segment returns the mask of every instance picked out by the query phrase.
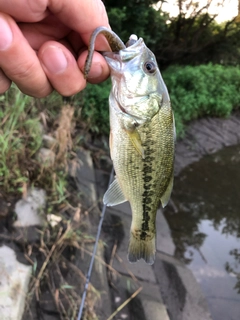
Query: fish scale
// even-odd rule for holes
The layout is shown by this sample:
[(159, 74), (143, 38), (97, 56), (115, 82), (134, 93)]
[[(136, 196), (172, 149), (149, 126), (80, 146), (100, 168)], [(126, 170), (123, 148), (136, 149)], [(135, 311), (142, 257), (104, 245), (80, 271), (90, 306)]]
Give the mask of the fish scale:
[[(118, 155), (114, 158), (114, 167), (118, 181), (126, 198), (130, 203), (132, 214), (132, 219), (131, 232), (133, 237), (138, 241), (149, 241), (152, 249), (155, 253), (155, 237), (156, 231), (155, 227), (156, 213), (161, 198), (170, 182), (173, 172), (174, 142), (172, 138), (171, 129), (173, 122), (171, 108), (163, 105), (158, 114), (154, 116), (151, 122), (138, 129), (146, 155), (145, 159), (142, 159), (133, 146), (126, 133), (121, 131), (121, 127), (116, 116), (111, 115), (112, 122), (111, 125), (120, 132), (116, 133), (111, 148), (111, 153)], [(131, 262), (141, 259), (141, 246), (137, 252), (133, 249), (134, 253), (130, 255)], [(162, 137), (166, 130), (166, 122), (170, 126), (169, 130), (170, 134), (163, 140)], [(152, 253), (149, 258), (145, 257), (148, 263), (152, 263), (154, 258)], [(165, 152), (166, 149), (173, 151), (169, 153)], [(131, 253), (131, 240), (129, 247)], [(164, 121), (166, 117), (168, 121)]]

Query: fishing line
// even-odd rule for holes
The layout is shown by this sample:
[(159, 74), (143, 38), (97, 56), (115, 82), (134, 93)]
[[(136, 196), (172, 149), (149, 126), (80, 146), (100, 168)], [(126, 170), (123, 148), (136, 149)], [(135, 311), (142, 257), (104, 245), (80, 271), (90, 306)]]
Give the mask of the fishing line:
[[(106, 210), (106, 204), (104, 204), (104, 205), (101, 212), (101, 217), (99, 222), (97, 234), (96, 238), (92, 255), (91, 260), (89, 266), (88, 272), (86, 277), (86, 281), (84, 289), (80, 306), (77, 320), (81, 320), (82, 315), (83, 311), (84, 305), (86, 298), (87, 291), (89, 284), (91, 276), (93, 265), (95, 259), (98, 243), (100, 236), (102, 225), (104, 218)], [(114, 172), (114, 168), (112, 168), (111, 174), (109, 180), (108, 187), (109, 187), (113, 179)]]

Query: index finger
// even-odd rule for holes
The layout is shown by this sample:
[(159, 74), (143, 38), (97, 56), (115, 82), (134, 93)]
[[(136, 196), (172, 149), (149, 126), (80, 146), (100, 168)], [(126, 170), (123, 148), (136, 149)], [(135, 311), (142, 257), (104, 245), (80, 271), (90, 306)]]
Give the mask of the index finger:
[[(107, 15), (104, 4), (101, 0), (67, 0), (69, 1), (61, 0), (62, 1), (54, 0), (48, 0), (52, 4), (48, 6), (50, 11), (56, 15), (62, 22), (72, 29), (76, 31), (80, 34), (82, 41), (88, 46), (90, 38), (92, 33), (97, 27), (101, 26), (105, 26), (110, 28)], [(109, 46), (107, 40), (103, 37), (99, 37), (96, 42), (95, 46), (96, 50), (109, 50)]]
[[(109, 27), (108, 18), (104, 5), (101, 0), (42, 0), (34, 1), (24, 0), (20, 1), (12, 0), (0, 1), (0, 11), (8, 14), (15, 18), (17, 21), (24, 22), (37, 22), (42, 20), (52, 13), (67, 26), (79, 34), (86, 45), (88, 44), (91, 35), (94, 29), (100, 26), (104, 26)], [(107, 45), (105, 41), (98, 41), (96, 44), (96, 50), (105, 50)]]

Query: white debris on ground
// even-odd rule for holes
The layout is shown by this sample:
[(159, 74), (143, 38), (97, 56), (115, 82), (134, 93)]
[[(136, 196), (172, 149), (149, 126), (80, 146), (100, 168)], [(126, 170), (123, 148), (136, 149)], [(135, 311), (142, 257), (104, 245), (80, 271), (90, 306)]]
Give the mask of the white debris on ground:
[(31, 275), (32, 267), (19, 263), (16, 258), (15, 252), (10, 248), (4, 245), (5, 246), (0, 247), (0, 310), (1, 320), (21, 320), (23, 313), (25, 304), (25, 300)]
[(39, 226), (43, 225), (44, 220), (41, 214), (46, 204), (46, 195), (45, 191), (41, 189), (34, 188), (30, 190), (25, 198), (18, 201), (15, 206), (15, 212), (17, 216), (17, 220), (14, 222), (14, 226), (17, 227), (25, 227), (39, 225)]
[(47, 168), (52, 167), (54, 165), (56, 156), (54, 151), (50, 150), (52, 149), (44, 148), (42, 147), (38, 152), (36, 156), (37, 161), (42, 165)]
[(57, 225), (62, 221), (62, 217), (52, 214), (48, 214), (47, 216), (47, 220), (52, 227), (55, 227)]
[(42, 139), (43, 147), (53, 150), (54, 150), (58, 144), (58, 141), (53, 137), (49, 135), (44, 134), (42, 137), (43, 141)]

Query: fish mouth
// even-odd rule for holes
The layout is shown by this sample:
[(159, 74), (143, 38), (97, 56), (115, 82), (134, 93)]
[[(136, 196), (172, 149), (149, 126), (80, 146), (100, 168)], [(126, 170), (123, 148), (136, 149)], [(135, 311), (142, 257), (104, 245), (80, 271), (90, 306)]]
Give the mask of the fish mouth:
[(116, 52), (111, 52), (105, 51), (101, 52), (104, 57), (107, 61), (110, 66), (112, 67), (112, 61), (114, 61), (120, 63), (124, 61), (128, 61), (140, 54), (142, 46), (145, 45), (142, 38), (140, 38), (137, 40), (131, 45), (127, 47), (126, 48)]
[(117, 72), (120, 71), (121, 67), (121, 61), (122, 63), (119, 52), (109, 52), (105, 51), (107, 52), (102, 52), (102, 54), (109, 66), (109, 67)]
[(105, 58), (113, 59), (115, 60), (119, 60), (120, 54), (119, 56), (119, 51), (115, 52), (109, 51), (102, 51), (101, 53), (104, 57)]

